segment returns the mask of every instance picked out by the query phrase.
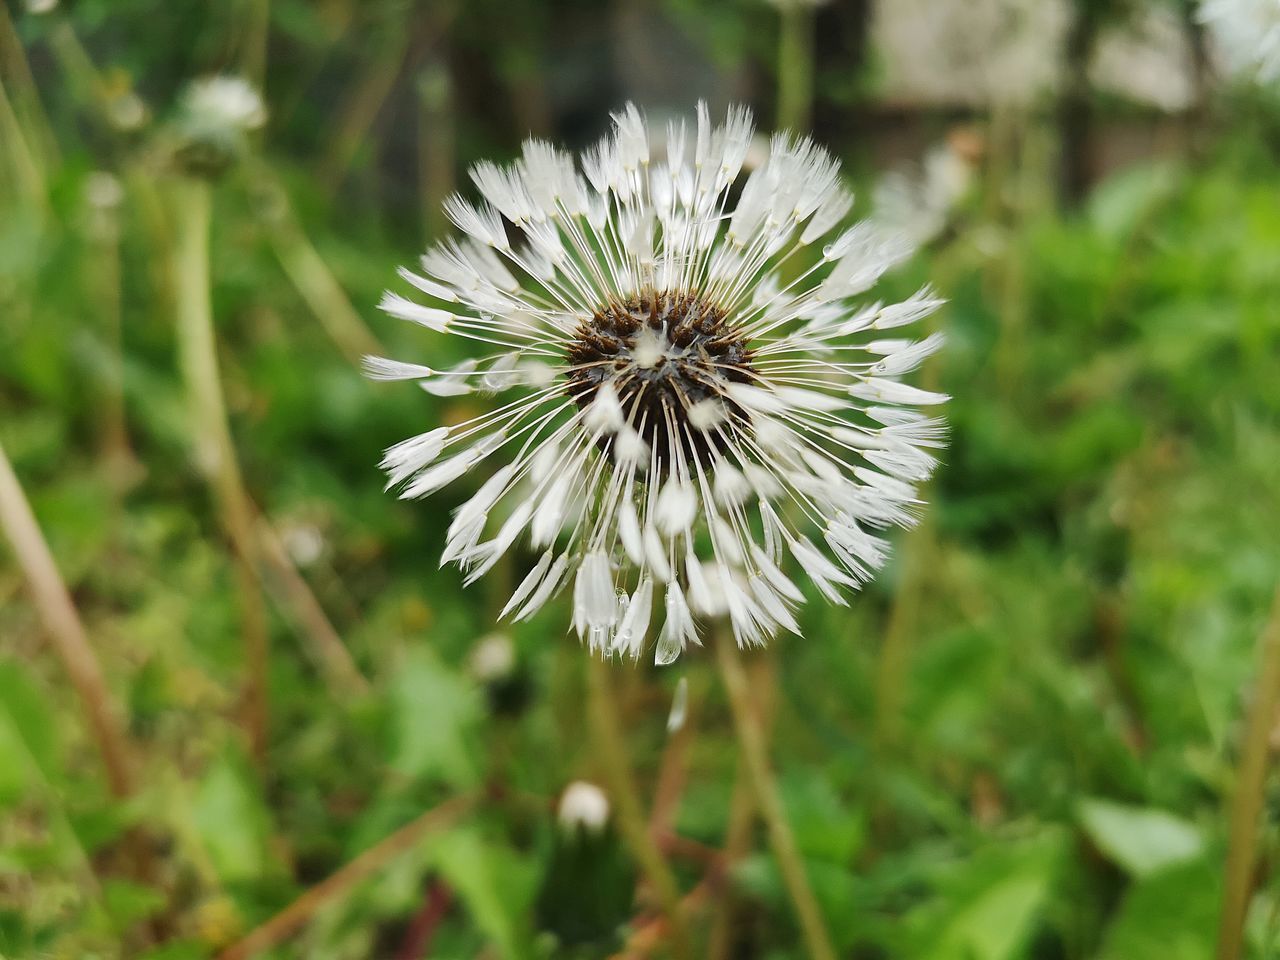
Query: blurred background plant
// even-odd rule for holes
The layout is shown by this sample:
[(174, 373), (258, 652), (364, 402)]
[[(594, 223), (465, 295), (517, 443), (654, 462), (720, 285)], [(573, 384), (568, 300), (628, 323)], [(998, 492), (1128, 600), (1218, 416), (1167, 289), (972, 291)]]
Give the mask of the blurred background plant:
[[(893, 282), (904, 295), (929, 278), (953, 301), (943, 318), (952, 345), (923, 375), (952, 395), (953, 439), (921, 527), (898, 540), (895, 564), (847, 610), (806, 604), (803, 639), (785, 638), (745, 666), (797, 841), (838, 954), (857, 958), (1124, 959), (1277, 956), (1280, 791), (1265, 772), (1279, 735), (1280, 625), (1264, 629), (1280, 569), (1280, 114), (1272, 53), (1241, 55), (1240, 17), (1267, 16), (1268, 0), (972, 1), (637, 0), (532, 2), (35, 0), (0, 7), (0, 522), (12, 548), (0, 554), (0, 954), (5, 956), (413, 958), (427, 956), (801, 956), (796, 922), (737, 766), (727, 702), (704, 652), (664, 671), (641, 665), (605, 677), (626, 757), (602, 754), (584, 690), (586, 661), (555, 611), (495, 635), (494, 614), (518, 569), (464, 594), (455, 571), (434, 569), (447, 514), (384, 496), (375, 466), (383, 445), (471, 413), (470, 403), (365, 383), (357, 359), (389, 340), (402, 357), (454, 349), (373, 313), (391, 271), (444, 227), (438, 209), (474, 158), (513, 155), (527, 133), (581, 147), (629, 97), (656, 119), (706, 99), (751, 103), (763, 124), (809, 128), (843, 158), (864, 206), (927, 244)], [(675, 885), (683, 938), (619, 824), (625, 812)]]

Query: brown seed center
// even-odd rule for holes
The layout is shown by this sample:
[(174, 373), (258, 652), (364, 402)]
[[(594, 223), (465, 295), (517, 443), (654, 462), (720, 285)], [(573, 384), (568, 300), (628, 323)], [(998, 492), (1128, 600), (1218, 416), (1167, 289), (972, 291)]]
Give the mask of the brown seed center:
[(704, 433), (688, 423), (688, 410), (700, 401), (719, 396), (731, 418), (746, 419), (747, 413), (722, 395), (725, 383), (753, 380), (752, 354), (742, 333), (726, 320), (726, 313), (717, 305), (687, 292), (645, 290), (624, 301), (605, 304), (579, 326), (567, 356), (570, 366), (566, 391), (585, 409), (605, 381), (614, 384), (626, 418), (655, 453), (662, 472), (671, 456), (697, 457), (706, 465), (713, 448), (722, 449), (725, 426)]

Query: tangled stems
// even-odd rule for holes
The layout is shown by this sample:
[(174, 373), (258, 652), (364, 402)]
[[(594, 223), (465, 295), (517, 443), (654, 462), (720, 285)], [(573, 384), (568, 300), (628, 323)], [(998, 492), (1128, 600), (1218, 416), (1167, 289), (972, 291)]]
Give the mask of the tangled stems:
[(725, 624), (720, 623), (712, 630), (718, 664), (729, 700), (742, 760), (759, 811), (767, 826), (771, 846), (794, 906), (809, 955), (817, 960), (835, 960), (836, 954), (815, 896), (808, 880), (800, 853), (786, 815), (778, 786), (769, 765), (765, 739), (758, 714), (753, 708), (747, 676), (741, 660), (742, 654)]

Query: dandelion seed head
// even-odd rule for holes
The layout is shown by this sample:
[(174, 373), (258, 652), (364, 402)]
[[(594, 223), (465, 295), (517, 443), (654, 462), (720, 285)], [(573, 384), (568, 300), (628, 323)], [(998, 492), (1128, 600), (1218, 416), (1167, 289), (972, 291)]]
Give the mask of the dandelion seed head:
[(944, 428), (936, 417), (917, 411), (948, 399), (903, 380), (943, 344), (941, 336), (915, 337), (909, 329), (943, 302), (927, 286), (900, 303), (863, 302), (881, 275), (911, 254), (911, 243), (879, 223), (846, 224), (852, 202), (834, 159), (809, 139), (775, 134), (762, 161), (744, 168), (754, 131), (747, 111), (733, 108), (719, 125), (701, 104), (691, 122), (670, 124), (661, 150), (651, 144), (647, 124), (633, 105), (615, 115), (615, 131), (579, 159), (535, 140), (509, 168), (481, 162), (471, 172), (480, 200), (454, 196), (444, 207), (461, 235), (438, 242), (421, 258), (421, 271), (401, 270), (414, 296), (388, 290), (380, 306), (393, 316), (477, 345), (477, 356), (451, 368), (370, 357), (365, 370), (376, 380), (413, 380), (434, 396), (495, 394), (493, 404), (473, 419), (402, 441), (388, 450), (382, 466), (403, 498), (425, 497), (482, 469), (474, 494), (454, 512), (442, 557), (477, 580), (522, 539), (536, 557), (504, 607), (503, 617), (526, 620), (560, 592), (568, 594), (572, 629), (592, 652), (671, 663), (699, 639), (700, 620), (725, 616), (741, 645), (761, 645), (781, 631), (799, 633), (800, 581), (835, 604), (872, 577), (888, 555), (883, 528), (914, 524), (921, 504), (916, 487), (933, 471)]

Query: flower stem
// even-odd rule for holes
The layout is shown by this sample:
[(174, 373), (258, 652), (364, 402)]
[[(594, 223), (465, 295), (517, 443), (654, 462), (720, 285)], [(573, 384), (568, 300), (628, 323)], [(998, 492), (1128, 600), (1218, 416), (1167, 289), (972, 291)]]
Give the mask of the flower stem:
[(806, 3), (793, 1), (783, 4), (779, 36), (778, 61), (778, 95), (777, 118), (779, 128), (802, 134), (807, 130), (811, 121), (813, 90), (813, 12)]
[(175, 243), (175, 284), (179, 350), (193, 415), (197, 463), (211, 481), (223, 524), (232, 545), (241, 606), (246, 665), (245, 720), (253, 755), (261, 767), (265, 759), (268, 717), (267, 692), (268, 640), (265, 606), (255, 570), (255, 536), (252, 511), (235, 456), (221, 385), (210, 295), (209, 248), (211, 217), (211, 190), (207, 181), (183, 176), (174, 185), (173, 195), (176, 230)]
[[(756, 808), (750, 781), (743, 764), (739, 764), (733, 784), (724, 847), (725, 871), (730, 872), (750, 851)], [(759, 717), (762, 738), (767, 741), (772, 724), (775, 686), (775, 662), (769, 651), (763, 651), (761, 656), (752, 659), (746, 666), (753, 708)], [(731, 884), (721, 897), (711, 929), (707, 954), (709, 960), (728, 960), (733, 946), (735, 901)]]
[(692, 957), (682, 909), (677, 881), (648, 828), (639, 800), (633, 776), (628, 765), (626, 747), (616, 711), (616, 702), (609, 676), (609, 667), (599, 655), (593, 653), (587, 656), (588, 707), (591, 727), (598, 755), (613, 803), (620, 832), (658, 898), (670, 926), (673, 953), (680, 957)]
[(0, 525), (9, 539), (19, 566), (27, 578), (38, 613), (81, 702), (103, 761), (112, 794), (120, 799), (135, 792), (130, 759), (132, 752), (127, 736), (113, 706), (100, 664), (19, 481), (4, 451), (0, 445)]
[(364, 355), (385, 353), (384, 348), (368, 327), (343, 288), (298, 221), (284, 189), (265, 164), (255, 164), (253, 174), (257, 188), (269, 200), (260, 206), (260, 219), (273, 249), (284, 270), (300, 295), (336, 346), (352, 364), (358, 364)]
[(1270, 735), (1280, 702), (1280, 588), (1275, 595), (1270, 616), (1259, 640), (1260, 667), (1239, 764), (1235, 789), (1231, 802), (1228, 852), (1225, 865), (1224, 900), (1216, 954), (1218, 960), (1238, 960), (1243, 947), (1245, 922), (1251, 893), (1257, 852), (1256, 837), (1257, 822), (1263, 807)]
[(800, 853), (788, 821), (777, 783), (770, 768), (761, 720), (752, 703), (746, 672), (741, 661), (741, 653), (725, 625), (719, 623), (713, 631), (717, 660), (729, 701), (743, 762), (759, 811), (767, 826), (772, 849), (795, 909), (809, 955), (817, 960), (835, 960), (836, 954), (815, 896), (808, 880)]

